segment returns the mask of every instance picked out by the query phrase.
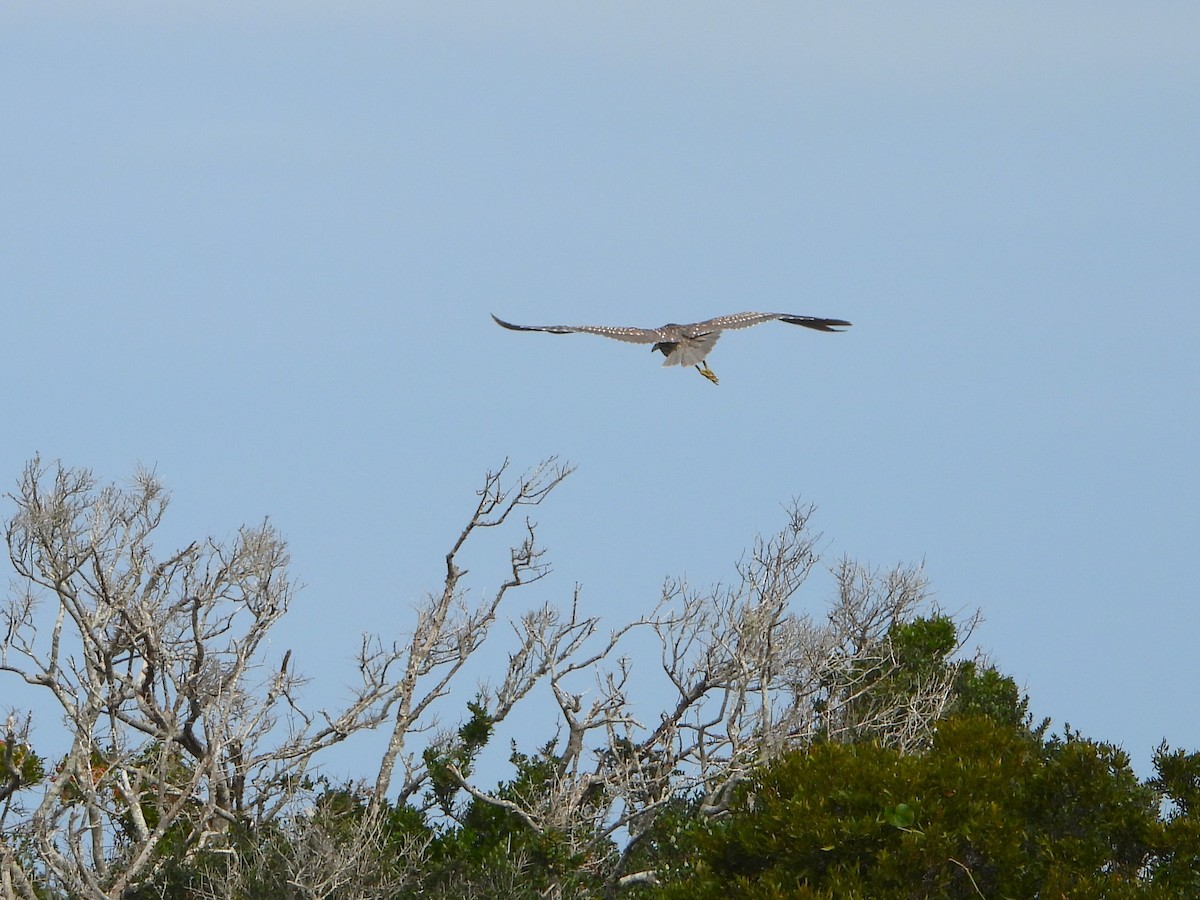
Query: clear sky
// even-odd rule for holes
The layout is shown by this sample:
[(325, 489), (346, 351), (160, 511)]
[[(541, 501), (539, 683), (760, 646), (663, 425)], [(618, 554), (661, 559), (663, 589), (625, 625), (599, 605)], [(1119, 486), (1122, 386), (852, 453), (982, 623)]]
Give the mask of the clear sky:
[[(985, 614), (974, 641), (1031, 693), (1033, 712), (1125, 746), (1143, 775), (1158, 741), (1200, 750), (1200, 559), (1200, 5), (1185, 3), (221, 3), (12, 3), (0, 10), (0, 479), (10, 489), (34, 452), (114, 479), (153, 465), (175, 494), (162, 550), (269, 516), (291, 542), (294, 575), (305, 585), (280, 636), (321, 703), (342, 696), (360, 631), (398, 635), (420, 595), (434, 586), (484, 470), (509, 456), (518, 470), (556, 453), (579, 469), (536, 515), (555, 570), (541, 596), (566, 600), (579, 582), (583, 606), (616, 625), (651, 608), (667, 575), (702, 587), (730, 576), (744, 546), (783, 523), (782, 503), (812, 501), (829, 562), (844, 554), (881, 566), (923, 561), (943, 609)], [(834, 336), (774, 324), (725, 336), (710, 358), (720, 387), (639, 348), (590, 337), (508, 333), (489, 314), (519, 322), (657, 325), (751, 308), (850, 319), (853, 329)], [(473, 565), (472, 591), (487, 591), (502, 571), (487, 557)], [(831, 583), (817, 576), (799, 602), (819, 616)]]

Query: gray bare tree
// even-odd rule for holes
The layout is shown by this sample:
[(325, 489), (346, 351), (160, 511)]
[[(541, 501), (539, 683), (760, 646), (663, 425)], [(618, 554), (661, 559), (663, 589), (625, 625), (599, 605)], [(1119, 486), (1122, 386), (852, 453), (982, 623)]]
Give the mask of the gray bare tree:
[[(511, 591), (546, 574), (531, 521), (511, 552), (511, 570), (491, 596), (473, 606), (464, 600), (456, 556), (474, 532), (505, 525), (516, 509), (540, 503), (570, 472), (552, 459), (510, 483), (506, 465), (487, 475), (474, 512), (446, 558), (445, 589), (421, 605), (409, 640), (389, 643), (366, 635), (355, 660), (360, 682), (344, 709), (309, 711), (303, 706), (292, 652), (270, 653), (265, 638), (287, 610), (293, 595), (285, 543), (268, 523), (242, 529), (230, 545), (200, 540), (164, 557), (156, 557), (151, 540), (168, 506), (168, 494), (153, 473), (138, 470), (129, 486), (101, 485), (88, 470), (46, 466), (35, 458), (21, 477), (4, 535), (19, 588), (5, 603), (0, 621), (0, 671), (42, 692), (63, 715), (70, 742), (51, 775), (39, 781), (33, 801), (16, 796), (36, 789), (12, 773), (0, 799), (2, 886), (6, 896), (32, 896), (35, 880), (79, 898), (113, 898), (154, 879), (167, 840), (184, 858), (224, 846), (223, 836), (234, 823), (261, 827), (287, 815), (315, 755), (358, 732), (392, 721), (392, 737), (376, 778), (376, 795), (386, 795), (398, 763), (403, 774), (399, 795), (412, 796), (427, 777), (419, 757), (406, 750), (409, 737), (429, 726), (422, 719), (490, 633), (501, 602)], [(9, 717), (5, 763), (13, 770), (13, 748), (28, 748), (31, 720)], [(515, 703), (536, 673), (515, 669), (497, 691)]]
[[(883, 674), (899, 666), (886, 639), (891, 628), (930, 607), (926, 581), (919, 569), (899, 567), (881, 576), (845, 559), (835, 567), (836, 601), (819, 620), (796, 607), (795, 596), (818, 561), (809, 524), (811, 508), (792, 505), (786, 526), (770, 539), (758, 541), (739, 565), (734, 583), (701, 593), (669, 580), (652, 615), (634, 625), (653, 627), (661, 653), (656, 667), (639, 666), (636, 676), (627, 657), (608, 665), (618, 634), (603, 642), (596, 652), (562, 654), (553, 642), (538, 642), (538, 633), (561, 634), (536, 615), (523, 621), (527, 645), (540, 647), (562, 726), (555, 778), (548, 789), (517, 800), (485, 792), (462, 777), (459, 784), (472, 798), (511, 811), (535, 831), (565, 838), (569, 851), (593, 863), (611, 890), (656, 880), (653, 871), (626, 872), (626, 862), (664, 804), (700, 792), (702, 813), (718, 816), (755, 766), (815, 739), (851, 740), (868, 735), (910, 750), (924, 745), (951, 698), (952, 669), (906, 693), (881, 695), (871, 704), (861, 702)], [(666, 680), (668, 704), (651, 723), (635, 719), (631, 684), (645, 687), (656, 673)]]
[[(0, 755), (0, 890), (5, 898), (33, 898), (39, 886), (80, 898), (114, 898), (155, 882), (166, 863), (222, 854), (226, 864), (206, 884), (212, 897), (239, 897), (268, 870), (286, 872), (289, 893), (298, 897), (372, 897), (413, 886), (429, 842), (412, 836), (400, 857), (384, 840), (387, 810), (406, 803), (430, 810), (435, 774), (468, 802), (493, 806), (562, 846), (609, 892), (655, 879), (653, 871), (627, 871), (633, 851), (667, 802), (698, 794), (704, 815), (719, 815), (755, 765), (822, 735), (837, 740), (868, 734), (906, 749), (921, 746), (950, 698), (950, 674), (864, 702), (890, 665), (888, 630), (929, 606), (921, 571), (902, 567), (881, 575), (846, 560), (833, 567), (836, 598), (822, 616), (799, 610), (796, 595), (818, 562), (808, 509), (794, 504), (782, 531), (753, 545), (730, 584), (699, 592), (670, 580), (648, 615), (604, 630), (600, 616), (585, 614), (578, 591), (562, 606), (547, 604), (501, 619), (506, 599), (549, 573), (533, 522), (518, 512), (543, 501), (571, 472), (553, 459), (515, 478), (505, 464), (486, 475), (465, 525), (446, 552), (443, 584), (417, 605), (411, 632), (402, 638), (366, 634), (354, 658), (358, 683), (345, 707), (332, 711), (305, 708), (293, 653), (270, 651), (266, 638), (293, 598), (285, 543), (268, 523), (241, 530), (230, 544), (201, 540), (160, 558), (150, 541), (167, 508), (168, 495), (153, 473), (139, 471), (128, 486), (102, 485), (86, 470), (46, 466), (34, 459), (19, 481), (5, 535), (17, 585), (0, 618), (0, 675), (20, 679), (59, 708), (69, 741), (45, 778), (34, 769), (28, 713), (9, 716)], [(502, 792), (480, 785), (454, 749), (463, 739), (454, 729), (438, 729), (435, 715), (502, 619), (511, 624), (506, 661), (475, 694), (492, 726), (523, 705), (550, 702), (559, 729), (547, 759), (551, 774), (534, 790)], [(317, 754), (357, 733), (387, 725), (389, 740), (351, 815), (318, 808), (305, 781)], [(514, 534), (507, 566), (488, 590), (466, 592), (460, 554), (477, 535), (494, 530)], [(658, 645), (657, 659), (629, 656), (624, 641), (635, 630)], [(249, 848), (228, 839), (235, 825), (278, 836)], [(464, 883), (461, 896), (487, 891)]]

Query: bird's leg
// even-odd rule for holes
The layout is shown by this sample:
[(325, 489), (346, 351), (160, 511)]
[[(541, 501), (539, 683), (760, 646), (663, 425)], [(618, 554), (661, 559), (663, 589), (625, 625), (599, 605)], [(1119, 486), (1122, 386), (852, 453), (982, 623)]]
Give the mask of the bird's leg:
[(715, 374), (709, 367), (706, 361), (702, 361), (702, 363), (695, 366), (698, 372), (713, 383), (715, 385), (719, 384), (718, 378)]

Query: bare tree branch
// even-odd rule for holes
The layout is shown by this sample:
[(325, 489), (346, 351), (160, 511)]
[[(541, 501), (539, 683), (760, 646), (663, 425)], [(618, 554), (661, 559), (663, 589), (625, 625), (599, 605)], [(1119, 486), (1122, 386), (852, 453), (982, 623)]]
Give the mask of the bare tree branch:
[[(381, 675), (394, 665), (403, 666), (403, 674), (386, 699), (394, 709), (392, 733), (375, 781), (374, 804), (388, 795), (397, 761), (404, 766), (404, 780), (398, 792), (402, 801), (413, 795), (425, 781), (425, 771), (414, 755), (406, 752), (406, 743), (416, 724), (434, 702), (443, 696), (469, 656), (482, 645), (495, 621), (498, 608), (509, 591), (542, 579), (550, 569), (542, 560), (544, 551), (536, 545), (536, 524), (526, 519), (524, 540), (510, 549), (511, 573), (489, 597), (469, 607), (459, 586), (465, 571), (458, 565), (458, 554), (477, 531), (502, 526), (518, 507), (539, 505), (572, 471), (552, 458), (510, 483), (506, 481), (508, 462), (486, 475), (474, 511), (445, 558), (445, 579), (440, 595), (432, 597), (419, 611), (417, 624), (406, 648), (394, 647), (390, 653), (360, 659), (360, 664)], [(506, 714), (521, 691), (516, 682), (502, 691), (505, 699), (493, 715), (499, 720)]]
[[(846, 740), (869, 736), (907, 750), (922, 747), (951, 698), (952, 667), (903, 682), (892, 677), (903, 666), (888, 636), (929, 604), (926, 579), (918, 566), (879, 572), (843, 558), (832, 570), (836, 593), (824, 616), (799, 609), (796, 596), (818, 563), (810, 509), (794, 503), (780, 532), (754, 543), (729, 583), (701, 592), (668, 580), (651, 613), (610, 629), (584, 610), (578, 586), (566, 605), (541, 604), (510, 619), (511, 630), (492, 636), (510, 597), (550, 573), (535, 522), (518, 512), (542, 502), (572, 471), (552, 458), (524, 474), (510, 475), (507, 462), (486, 475), (462, 529), (449, 544), (440, 586), (417, 605), (411, 631), (401, 639), (365, 634), (354, 658), (357, 678), (346, 705), (333, 711), (306, 709), (292, 651), (272, 656), (267, 640), (293, 599), (286, 544), (269, 523), (242, 528), (229, 544), (200, 539), (159, 557), (151, 545), (170, 498), (153, 473), (139, 470), (127, 486), (100, 485), (90, 472), (31, 461), (18, 485), (4, 537), (19, 586), (0, 611), (0, 673), (42, 691), (59, 709), (72, 737), (51, 776), (38, 781), (20, 763), (30, 757), (31, 718), (10, 717), (0, 749), (0, 886), (4, 898), (29, 898), (46, 889), (84, 898), (115, 898), (153, 883), (172, 854), (226, 860), (206, 891), (232, 899), (261, 871), (285, 871), (292, 896), (376, 896), (408, 891), (428, 845), (413, 835), (408, 861), (381, 866), (388, 846), (386, 811), (433, 787), (503, 811), (533, 833), (556, 841), (609, 891), (655, 881), (654, 871), (624, 871), (663, 808), (682, 797), (694, 799), (702, 815), (721, 816), (754, 767), (815, 738)], [(543, 750), (537, 782), (483, 789), (469, 771), (478, 742), (468, 731), (437, 731), (435, 716), (487, 641), (510, 641), (506, 663), (479, 687), (472, 713), (489, 729), (526, 703), (549, 702), (556, 736)], [(391, 732), (372, 779), (343, 809), (303, 786), (317, 753), (386, 722)], [(483, 532), (513, 533), (504, 570), (487, 591), (469, 590), (463, 556)], [(628, 654), (635, 630), (657, 644), (657, 654)], [(262, 838), (252, 849), (230, 840), (236, 829), (255, 829)]]

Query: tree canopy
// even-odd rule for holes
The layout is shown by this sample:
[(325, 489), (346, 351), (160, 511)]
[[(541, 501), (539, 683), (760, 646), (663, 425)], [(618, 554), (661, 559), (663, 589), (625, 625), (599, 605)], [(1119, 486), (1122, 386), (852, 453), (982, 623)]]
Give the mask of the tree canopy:
[[(584, 612), (579, 595), (509, 616), (512, 594), (549, 572), (532, 523), (513, 514), (543, 501), (571, 472), (553, 460), (513, 477), (506, 464), (488, 474), (445, 558), (445, 584), (420, 602), (407, 635), (368, 634), (349, 654), (361, 681), (342, 710), (308, 710), (292, 652), (271, 650), (268, 635), (287, 609), (293, 592), (285, 541), (267, 524), (242, 529), (229, 544), (203, 538), (160, 556), (151, 543), (170, 498), (155, 476), (141, 471), (128, 486), (101, 485), (90, 472), (32, 461), (18, 484), (4, 531), (15, 580), (0, 619), (0, 676), (39, 690), (68, 726), (64, 747), (35, 741), (35, 710), (10, 710), (0, 740), (0, 898), (554, 897), (863, 897), (1200, 896), (1200, 755), (1161, 746), (1154, 777), (1139, 782), (1120, 747), (1032, 722), (1015, 680), (962, 647), (976, 621), (947, 616), (932, 603), (920, 568), (873, 569), (846, 558), (830, 564), (836, 591), (819, 616), (802, 610), (798, 593), (819, 560), (808, 508), (793, 506), (781, 531), (754, 543), (728, 583), (700, 592), (670, 580), (650, 614), (631, 622), (606, 623)], [(479, 758), (514, 711), (541, 702), (555, 715), (546, 732), (511, 744), (508, 776), (490, 784), (477, 775)], [(314, 762), (331, 746), (377, 726), (391, 729), (387, 746), (361, 781), (318, 774)], [(458, 554), (484, 528), (511, 533), (510, 564), (470, 603)], [(462, 702), (459, 681), (469, 658), (493, 666), (493, 678)], [(658, 659), (633, 661), (621, 648), (635, 631), (654, 637)], [(516, 643), (497, 645), (493, 626), (508, 614)], [(658, 697), (657, 715), (634, 717), (634, 703)], [(458, 724), (434, 728), (434, 712)], [(638, 694), (655, 677), (659, 693)]]

